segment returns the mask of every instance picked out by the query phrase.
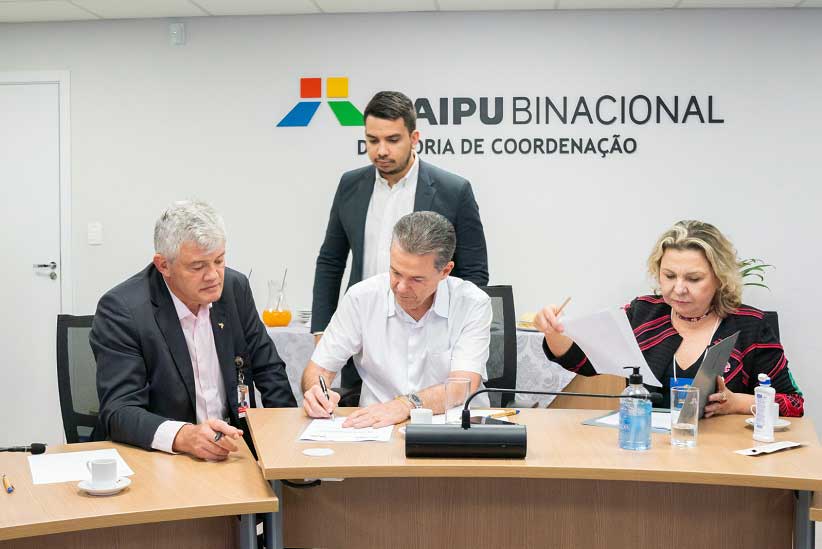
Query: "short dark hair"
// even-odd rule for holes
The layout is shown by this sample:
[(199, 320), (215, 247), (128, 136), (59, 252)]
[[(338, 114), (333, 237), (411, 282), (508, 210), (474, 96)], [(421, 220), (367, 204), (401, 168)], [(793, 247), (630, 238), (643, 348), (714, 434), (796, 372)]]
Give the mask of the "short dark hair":
[(416, 128), (416, 111), (411, 99), (401, 92), (393, 91), (379, 91), (368, 103), (363, 114), (363, 120), (370, 116), (386, 120), (395, 120), (402, 118), (406, 127), (411, 134)]

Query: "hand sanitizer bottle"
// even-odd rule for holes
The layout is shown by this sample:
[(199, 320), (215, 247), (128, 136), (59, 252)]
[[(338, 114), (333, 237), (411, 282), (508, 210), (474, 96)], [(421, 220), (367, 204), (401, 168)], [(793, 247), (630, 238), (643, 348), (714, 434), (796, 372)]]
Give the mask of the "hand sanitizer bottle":
[(775, 441), (773, 419), (771, 409), (775, 401), (775, 390), (771, 385), (771, 379), (765, 374), (761, 372), (758, 376), (759, 386), (754, 390), (756, 413), (754, 420), (754, 428), (753, 439), (762, 442), (771, 442)]
[(630, 375), (628, 387), (623, 391), (621, 395), (642, 395), (647, 398), (621, 398), (619, 414), (619, 447), (628, 450), (648, 450), (651, 446), (651, 427), (652, 407), (649, 393), (643, 384), (643, 379), (639, 371), (639, 367), (633, 367), (634, 373)]

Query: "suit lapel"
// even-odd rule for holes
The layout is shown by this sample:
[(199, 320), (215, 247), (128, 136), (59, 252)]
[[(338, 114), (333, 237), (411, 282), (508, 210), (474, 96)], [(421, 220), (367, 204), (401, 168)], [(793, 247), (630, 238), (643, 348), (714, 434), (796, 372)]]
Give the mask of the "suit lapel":
[[(226, 319), (225, 304), (222, 298), (218, 301), (213, 303), (210, 313), (210, 317), (214, 339), (222, 376), (226, 393), (226, 399), (229, 410), (234, 410), (236, 402), (236, 378), (232, 340), (233, 327), (228, 325)], [(224, 288), (223, 293), (227, 290)]]
[(374, 186), (376, 174), (375, 169), (366, 170), (365, 174), (359, 182), (355, 191), (352, 195), (349, 203), (346, 208), (353, 222), (351, 243), (352, 253), (361, 256), (364, 245), (364, 237), (366, 218)]
[(414, 211), (430, 211), (436, 191), (431, 179), (427, 165), (420, 159), (419, 164), (418, 181), (415, 196)]
[(191, 403), (193, 415), (196, 415), (195, 386), (193, 370), (188, 349), (179, 319), (168, 289), (163, 280), (162, 274), (154, 270), (151, 277), (150, 289), (152, 302), (155, 308), (155, 318), (159, 328), (167, 344), (175, 365), (183, 380)]

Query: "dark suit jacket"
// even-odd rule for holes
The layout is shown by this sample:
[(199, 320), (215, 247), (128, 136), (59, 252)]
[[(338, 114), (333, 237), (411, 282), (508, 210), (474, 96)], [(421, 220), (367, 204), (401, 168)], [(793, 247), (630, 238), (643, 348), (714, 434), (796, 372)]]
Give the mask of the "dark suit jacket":
[[(342, 176), (332, 205), (324, 242), (317, 257), (313, 291), (312, 316), (312, 331), (324, 330), (337, 307), (341, 283), (350, 249), (353, 259), (348, 287), (362, 280), (365, 222), (376, 176), (376, 170), (373, 164), (347, 173)], [(414, 211), (434, 211), (446, 217), (455, 227), (457, 242), (454, 258), (455, 265), (452, 275), (470, 281), (479, 286), (487, 286), (489, 276), (486, 243), (478, 208), (469, 182), (465, 179), (420, 160), (414, 207)]]
[[(184, 335), (171, 296), (162, 276), (152, 264), (106, 293), (99, 301), (89, 339), (97, 364), (97, 387), (100, 404), (98, 423), (93, 438), (99, 440), (109, 439), (150, 449), (155, 432), (160, 424), (168, 419), (196, 423), (195, 385), (193, 369)], [(237, 373), (234, 360), (237, 355), (245, 358), (245, 384), (254, 383), (260, 391), (266, 407), (297, 406), (282, 362), (258, 315), (247, 278), (235, 271), (226, 267), (223, 292), (219, 301), (213, 303), (210, 315), (232, 425), (240, 425), (237, 413)]]

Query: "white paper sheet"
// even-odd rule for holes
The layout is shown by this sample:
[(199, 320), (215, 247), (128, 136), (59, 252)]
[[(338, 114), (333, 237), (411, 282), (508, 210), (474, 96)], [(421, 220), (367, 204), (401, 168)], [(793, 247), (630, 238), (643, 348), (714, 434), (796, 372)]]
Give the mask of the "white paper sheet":
[(650, 369), (641, 352), (625, 312), (620, 308), (604, 310), (587, 316), (566, 318), (562, 319), (566, 335), (572, 339), (585, 353), (598, 374), (611, 374), (627, 378), (633, 371), (623, 367), (638, 366), (644, 383), (653, 386), (661, 387), (662, 385)]
[(90, 460), (111, 458), (116, 459), (118, 464), (118, 477), (129, 476), (134, 474), (115, 448), (89, 451), (34, 455), (28, 457), (33, 484), (44, 484), (85, 480), (91, 480), (91, 475), (86, 465)]
[(300, 436), (299, 440), (306, 441), (339, 442), (349, 442), (372, 441), (386, 442), (390, 440), (394, 425), (374, 429), (370, 427), (358, 429), (352, 427), (344, 428), (341, 426), (347, 417), (336, 417), (333, 419), (314, 419)]
[[(652, 412), (652, 429), (659, 429), (667, 431), (671, 431), (671, 414), (664, 412)], [(605, 416), (594, 421), (594, 423), (613, 427), (619, 427), (619, 412), (617, 411), (612, 414)]]

